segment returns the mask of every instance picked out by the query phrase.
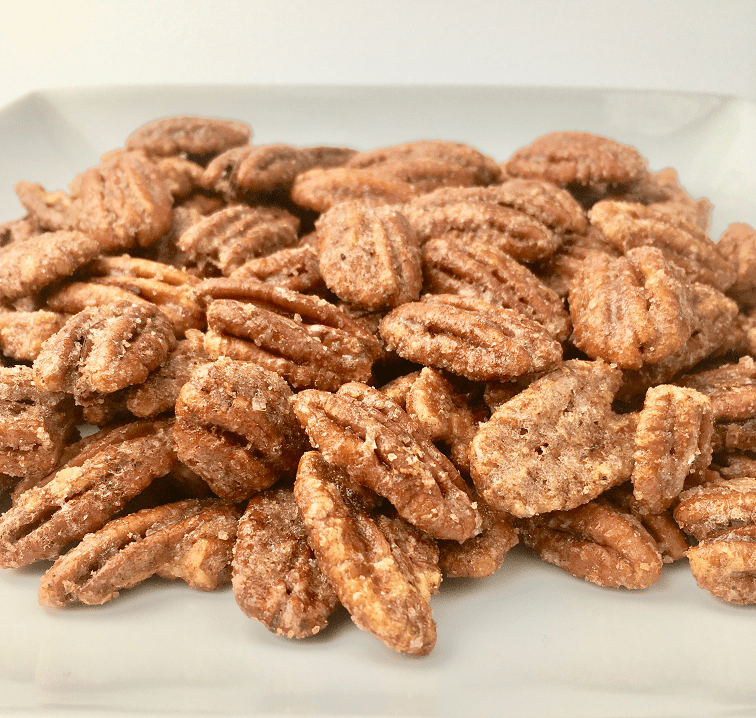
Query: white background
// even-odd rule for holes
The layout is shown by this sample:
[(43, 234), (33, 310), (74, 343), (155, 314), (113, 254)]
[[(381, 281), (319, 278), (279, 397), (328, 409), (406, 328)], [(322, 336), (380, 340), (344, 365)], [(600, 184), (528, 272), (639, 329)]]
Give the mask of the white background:
[(199, 83), (304, 84), (488, 84), (639, 88), (724, 93), (756, 100), (756, 0), (419, 0), (279, 0), (185, 0), (66, 0), (0, 0), (0, 106), (35, 89), (98, 85)]

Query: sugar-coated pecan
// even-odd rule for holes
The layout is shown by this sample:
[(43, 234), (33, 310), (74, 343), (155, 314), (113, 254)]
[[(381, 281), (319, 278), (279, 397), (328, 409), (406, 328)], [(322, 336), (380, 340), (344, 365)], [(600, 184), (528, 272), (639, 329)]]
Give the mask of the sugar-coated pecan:
[(527, 374), (544, 370), (557, 363), (562, 357), (561, 346), (543, 326), (514, 310), (497, 306), (477, 298), (444, 294), (440, 295), (426, 295), (418, 302), (408, 303), (394, 309), (380, 323), (380, 334), (389, 348), (410, 361), (449, 371), (475, 381), (506, 380)]
[(71, 212), (72, 198), (63, 191), (47, 192), (40, 184), (21, 181), (15, 185), (14, 189), (19, 200), (27, 211), (29, 216), (38, 228), (49, 231), (72, 230), (74, 223)]
[(651, 245), (660, 249), (670, 263), (676, 266), (692, 281), (703, 282), (723, 291), (732, 285), (736, 277), (734, 265), (718, 250), (716, 243), (698, 226), (677, 217), (637, 203), (604, 200), (593, 206), (589, 213), (590, 221), (599, 227), (607, 239), (624, 252), (636, 247)]
[(141, 150), (150, 155), (165, 156), (185, 154), (199, 156), (214, 155), (236, 146), (247, 144), (251, 138), (252, 132), (250, 126), (242, 122), (224, 119), (189, 116), (175, 116), (152, 121), (135, 130), (126, 140), (126, 147), (130, 150)]
[(756, 524), (756, 477), (742, 477), (710, 482), (692, 488), (682, 493), (674, 510), (674, 518), (683, 530), (700, 541), (743, 525)]
[[(372, 634), (393, 650), (412, 655), (425, 655), (431, 651), (436, 642), (436, 629), (429, 603), (430, 596), (437, 591), (442, 576), (437, 567), (438, 554), (434, 542), (408, 525), (396, 526), (400, 519), (393, 519), (394, 530), (388, 533), (385, 518), (378, 524), (360, 503), (350, 499), (342, 486), (344, 480), (340, 471), (326, 462), (318, 452), (307, 452), (300, 462), (294, 489), (295, 499), (306, 528), (308, 540), (321, 569), (331, 582), (341, 603), (346, 607), (358, 627)], [(405, 536), (401, 542), (394, 540), (400, 531)]]
[(343, 385), (336, 394), (313, 390), (300, 391), (293, 399), (294, 409), (311, 442), (323, 455), (326, 460), (344, 470), (356, 482), (368, 487), (391, 502), (403, 518), (435, 537), (462, 541), (480, 532), (480, 519), (463, 480), (454, 466), (431, 442), (420, 425), (394, 402), (377, 390), (363, 384), (351, 383)]
[(211, 357), (228, 356), (235, 359), (254, 362), (280, 374), (296, 388), (318, 388), (330, 391), (348, 381), (368, 381), (373, 363), (381, 351), (380, 342), (334, 305), (322, 299), (249, 279), (241, 280), (212, 279), (201, 283), (196, 289), (197, 295), (210, 303), (207, 310), (208, 331), (204, 346)]
[(640, 247), (629, 251), (625, 257), (613, 258), (601, 252), (593, 252), (585, 258), (570, 287), (569, 304), (573, 327), (573, 343), (592, 358), (600, 358), (626, 369), (638, 369), (644, 364), (655, 364), (679, 351), (692, 334), (695, 318), (688, 284), (675, 267), (668, 264), (662, 252), (652, 247)]
[(143, 421), (100, 432), (95, 440), (87, 443), (79, 454), (58, 469), (41, 483), (20, 494), (10, 509), (0, 517), (0, 567), (15, 567), (57, 557), (66, 545), (100, 528), (132, 498), (149, 485), (152, 480), (168, 473), (175, 460), (170, 421)]
[(325, 288), (320, 269), (317, 253), (310, 245), (299, 245), (294, 247), (284, 248), (266, 256), (249, 259), (229, 275), (231, 279), (245, 279), (249, 278), (302, 293), (315, 293), (319, 290)]
[(174, 200), (179, 200), (187, 197), (197, 190), (203, 188), (203, 179), (204, 169), (201, 165), (182, 156), (168, 156), (158, 160), (157, 163), (164, 175), (168, 189)]
[(61, 329), (69, 317), (65, 314), (43, 310), (35, 311), (14, 311), (0, 312), (0, 351), (2, 355), (18, 361), (34, 361), (38, 355), (44, 342)]
[(293, 395), (287, 383), (276, 374), (254, 364), (222, 358), (213, 363), (198, 367), (181, 389), (176, 404), (176, 421), (174, 436), (179, 459), (201, 476), (219, 497), (236, 501), (248, 499), (251, 495), (270, 486), (282, 475), (293, 476), (300, 456), (306, 448), (306, 439), (293, 412), (290, 401)]
[(4, 222), (0, 222), (0, 247), (4, 247), (9, 244), (16, 242), (23, 242), (43, 232), (29, 215), (28, 215), (24, 217)]
[(734, 450), (756, 452), (756, 418), (752, 418), (741, 421), (720, 420), (715, 422), (712, 439), (712, 450), (717, 453), (724, 451)]
[(395, 306), (418, 299), (422, 283), (421, 257), (416, 233), (402, 213), (393, 207), (385, 205), (372, 205), (359, 202), (342, 202), (322, 215), (316, 223), (318, 256), (321, 275), (329, 289), (343, 300), (368, 309), (377, 309)]
[(473, 439), (471, 450), (471, 475), (483, 499), (496, 510), (522, 517), (558, 510), (567, 510), (589, 502), (607, 489), (628, 479), (632, 471), (634, 418), (614, 414), (610, 405), (621, 380), (621, 371), (601, 361), (591, 362), (572, 360), (563, 363), (498, 408)]
[(228, 275), (251, 258), (268, 254), (282, 248), (296, 245), (299, 221), (295, 216), (280, 208), (260, 206), (254, 207), (238, 204), (233, 204), (211, 214), (192, 225), (178, 239), (178, 246), (195, 265), (204, 273), (214, 269)]
[(745, 223), (731, 223), (720, 237), (717, 243), (717, 249), (730, 263), (735, 269), (735, 281), (728, 289), (728, 294), (737, 300), (741, 306), (753, 307), (756, 303), (756, 229)]
[(711, 439), (713, 428), (711, 402), (706, 396), (695, 390), (668, 385), (661, 385), (648, 390), (635, 434), (636, 447), (632, 480), (635, 496), (642, 510), (648, 513), (660, 513), (671, 505), (683, 489), (686, 477), (690, 474), (707, 468), (711, 461)]
[(36, 478), (47, 474), (56, 466), (71, 435), (76, 417), (69, 399), (63, 393), (42, 391), (34, 386), (32, 370), (26, 366), (0, 367), (0, 472), (16, 477)]
[(59, 332), (46, 341), (33, 366), (35, 385), (49, 391), (63, 391), (73, 394), (77, 402), (86, 404), (99, 394), (108, 394), (145, 380), (150, 372), (162, 364), (175, 344), (175, 336), (168, 320), (157, 307), (125, 301), (98, 307), (87, 308), (70, 318)]
[(570, 319), (561, 299), (555, 292), (545, 285), (527, 268), (495, 246), (477, 241), (463, 242), (440, 238), (427, 241), (422, 249), (423, 272), (426, 290), (436, 294), (452, 294), (475, 296), (497, 305), (515, 310), (543, 325), (556, 340), (563, 341), (568, 337), (570, 330)]
[(317, 634), (327, 625), (328, 619), (338, 605), (338, 598), (329, 580), (321, 571), (307, 542), (306, 530), (290, 488), (278, 488), (263, 492), (250, 500), (239, 524), (238, 538), (234, 547), (232, 583), (236, 602), (246, 615), (261, 622), (272, 632), (291, 638), (302, 638)]
[(651, 536), (633, 516), (596, 502), (592, 502), (568, 511), (560, 511), (531, 518), (521, 524), (520, 539), (545, 560), (562, 568), (577, 577), (605, 587), (624, 587), (630, 589), (641, 589), (649, 587), (660, 577), (663, 563), (657, 544)]
[(694, 389), (708, 396), (711, 400), (714, 419), (745, 420), (756, 416), (756, 364), (751, 356), (744, 356), (736, 363), (727, 363), (715, 368), (685, 375), (677, 379), (677, 384)]
[(77, 546), (58, 558), (42, 578), (39, 593), (39, 603), (44, 606), (61, 607), (77, 602), (89, 605), (101, 605), (117, 597), (122, 590), (134, 587), (153, 575), (182, 579), (193, 588), (208, 591), (218, 588), (230, 580), (230, 567), (239, 514), (234, 507), (217, 500), (189, 500), (146, 509), (109, 521), (100, 529), (87, 535)]

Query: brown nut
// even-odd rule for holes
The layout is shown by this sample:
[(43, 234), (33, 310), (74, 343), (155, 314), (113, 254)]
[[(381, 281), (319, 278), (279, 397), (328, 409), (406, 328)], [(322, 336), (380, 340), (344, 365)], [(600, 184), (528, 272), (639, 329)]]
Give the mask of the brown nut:
[(14, 190), (19, 200), (26, 210), (33, 223), (37, 228), (48, 231), (72, 230), (74, 225), (71, 210), (72, 201), (70, 196), (63, 191), (47, 192), (40, 184), (21, 181), (14, 186)]
[(682, 493), (674, 510), (674, 518), (683, 530), (700, 541), (713, 537), (719, 534), (744, 525), (756, 524), (756, 477), (743, 477), (710, 482), (692, 488)]
[(751, 356), (744, 356), (736, 363), (728, 363), (715, 368), (685, 375), (679, 378), (676, 383), (703, 393), (711, 399), (714, 420), (728, 420), (739, 421), (756, 417), (756, 364)]
[(730, 263), (736, 270), (735, 282), (728, 288), (728, 294), (732, 297), (742, 306), (752, 307), (756, 302), (756, 229), (745, 223), (731, 223), (720, 237), (717, 243), (717, 249)]
[(65, 314), (43, 310), (35, 311), (16, 311), (0, 312), (0, 351), (2, 355), (18, 361), (34, 361), (38, 355), (45, 341), (61, 329), (69, 317)]
[(326, 290), (321, 274), (317, 255), (314, 249), (307, 245), (299, 245), (295, 247), (281, 249), (269, 255), (250, 259), (231, 273), (230, 279), (252, 279), (276, 286), (302, 293), (317, 293), (321, 290)]

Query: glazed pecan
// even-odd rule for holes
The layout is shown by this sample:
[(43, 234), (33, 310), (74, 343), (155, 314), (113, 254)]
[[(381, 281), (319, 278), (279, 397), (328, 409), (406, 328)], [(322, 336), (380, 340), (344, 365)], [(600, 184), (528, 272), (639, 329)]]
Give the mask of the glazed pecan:
[(38, 355), (44, 342), (61, 329), (69, 317), (65, 314), (43, 310), (35, 311), (16, 311), (0, 312), (0, 352), (5, 356), (18, 361), (34, 361)]
[(299, 457), (306, 449), (306, 439), (291, 408), (292, 393), (287, 383), (276, 374), (254, 364), (222, 358), (213, 363), (198, 367), (181, 389), (176, 404), (176, 420), (174, 438), (179, 459), (202, 477), (219, 497), (236, 501), (248, 499), (251, 495), (270, 486), (282, 475), (293, 476)]
[(728, 294), (734, 298), (742, 306), (752, 307), (756, 302), (756, 229), (745, 223), (731, 223), (719, 239), (717, 246), (719, 253), (725, 257), (735, 269), (735, 281), (728, 289)]
[(338, 605), (338, 598), (328, 579), (321, 571), (307, 542), (306, 530), (290, 488), (280, 488), (266, 491), (251, 499), (240, 522), (237, 542), (234, 547), (232, 584), (236, 602), (246, 615), (261, 622), (272, 632), (291, 638), (302, 638), (317, 634), (327, 625), (328, 618)]
[(142, 421), (99, 432), (94, 440), (85, 444), (80, 453), (46, 478), (44, 482), (20, 494), (10, 509), (0, 517), (0, 567), (15, 567), (57, 557), (65, 546), (100, 528), (132, 498), (149, 485), (152, 480), (168, 473), (175, 461), (170, 421)]
[(736, 277), (734, 265), (718, 250), (716, 243), (698, 226), (677, 217), (637, 203), (604, 200), (593, 206), (589, 213), (590, 221), (600, 228), (606, 238), (624, 252), (637, 247), (650, 245), (660, 249), (669, 263), (679, 268), (691, 281), (707, 283), (723, 292), (732, 285)]
[(621, 371), (601, 361), (570, 360), (563, 363), (500, 406), (473, 439), (471, 450), (471, 474), (477, 489), (487, 503), (497, 510), (520, 517), (527, 517), (551, 511), (571, 509), (592, 500), (609, 487), (620, 484), (630, 477), (633, 461), (635, 421), (632, 416), (619, 416), (613, 413), (611, 403), (621, 381)]
[(228, 356), (235, 359), (254, 362), (280, 374), (296, 388), (318, 388), (331, 391), (347, 381), (366, 381), (371, 375), (372, 364), (382, 351), (378, 341), (343, 312), (324, 300), (252, 280), (234, 280), (214, 279), (203, 282), (196, 289), (198, 296), (210, 302), (207, 311), (208, 330), (204, 346), (211, 357)]
[(756, 524), (756, 477), (743, 477), (710, 482), (692, 488), (682, 493), (674, 510), (674, 518), (685, 533), (690, 534), (700, 541), (714, 537), (719, 534), (745, 525)]
[(373, 205), (357, 202), (342, 202), (322, 215), (316, 223), (318, 256), (321, 275), (329, 289), (343, 300), (370, 310), (392, 307), (418, 299), (422, 283), (421, 261), (419, 244), (414, 230), (401, 212), (391, 206)]
[(568, 511), (560, 511), (530, 518), (521, 525), (520, 534), (522, 542), (534, 550), (545, 560), (556, 565), (577, 577), (605, 587), (624, 587), (630, 589), (641, 589), (649, 587), (660, 577), (663, 563), (657, 544), (651, 536), (633, 516), (596, 502), (592, 502)]
[(87, 535), (77, 546), (58, 558), (42, 578), (38, 596), (41, 606), (62, 607), (77, 602), (89, 605), (101, 605), (117, 597), (122, 590), (134, 587), (153, 575), (182, 579), (193, 588), (207, 591), (214, 590), (230, 581), (232, 552), (239, 516), (235, 508), (218, 500), (189, 500), (146, 509), (109, 521), (100, 529)]
[(15, 242), (23, 242), (43, 232), (29, 215), (24, 217), (4, 222), (0, 222), (0, 247), (4, 247)]
[(194, 192), (203, 188), (203, 181), (204, 169), (201, 165), (182, 156), (168, 156), (158, 160), (157, 163), (164, 175), (167, 187), (174, 200), (179, 200), (189, 197)]
[(544, 284), (528, 269), (495, 246), (477, 241), (466, 243), (443, 238), (429, 240), (422, 248), (423, 272), (426, 290), (435, 294), (455, 294), (463, 296), (476, 296), (493, 304), (515, 310), (544, 326), (554, 338), (562, 342), (568, 337), (570, 330), (570, 318), (559, 296)]
[(360, 629), (371, 633), (393, 650), (412, 655), (426, 655), (435, 646), (436, 630), (429, 603), (430, 596), (437, 591), (442, 577), (437, 567), (438, 553), (434, 542), (399, 519), (375, 521), (360, 503), (350, 499), (342, 486), (344, 479), (340, 471), (326, 462), (318, 452), (308, 452), (301, 458), (294, 489), (295, 499), (306, 528), (308, 541), (321, 569), (331, 582), (341, 603), (345, 606)]
[(706, 396), (694, 390), (668, 385), (662, 385), (652, 388), (647, 392), (643, 408), (640, 413), (635, 438), (636, 447), (632, 477), (635, 497), (642, 510), (648, 513), (660, 513), (670, 506), (683, 489), (686, 477), (707, 468), (711, 460), (711, 437), (713, 428), (711, 402)]
[(135, 130), (126, 140), (126, 148), (130, 150), (141, 150), (150, 155), (164, 156), (177, 155), (203, 156), (217, 154), (233, 147), (249, 143), (252, 135), (251, 129), (247, 124), (233, 120), (190, 116), (175, 116), (152, 121)]
[(71, 210), (72, 201), (70, 196), (63, 191), (47, 192), (40, 184), (21, 181), (14, 186), (16, 195), (36, 227), (48, 231), (72, 230), (74, 226)]
[(299, 220), (287, 211), (276, 207), (251, 207), (239, 204), (233, 204), (211, 214), (192, 225), (178, 239), (178, 246), (191, 262), (197, 265), (200, 271), (206, 274), (211, 270), (219, 271), (225, 275), (230, 274), (251, 258), (268, 254), (282, 248), (296, 245)]
[(391, 311), (380, 323), (380, 334), (390, 350), (411, 361), (436, 368), (443, 369), (475, 381), (506, 380), (550, 368), (562, 358), (561, 346), (541, 325), (515, 310), (499, 307), (477, 298), (444, 294), (440, 295), (426, 295), (418, 302), (404, 304)]
[(124, 301), (83, 310), (69, 319), (61, 330), (46, 342), (34, 363), (34, 382), (39, 388), (49, 391), (63, 391), (73, 394), (78, 404), (88, 404), (99, 395), (108, 394), (145, 380), (151, 371), (161, 365), (175, 345), (175, 337), (169, 321), (156, 307)]
[(744, 356), (736, 363), (724, 364), (716, 368), (685, 375), (679, 378), (676, 383), (703, 393), (711, 399), (714, 420), (726, 419), (738, 421), (756, 417), (756, 364), (751, 356)]
[(586, 257), (572, 283), (569, 295), (570, 314), (573, 325), (573, 343), (593, 359), (600, 358), (626, 369), (638, 369), (644, 364), (656, 364), (681, 349), (692, 333), (695, 319), (690, 292), (683, 276), (667, 263), (661, 250), (650, 247), (640, 247), (627, 252), (625, 257), (612, 258), (603, 253), (595, 252)]
[(295, 291), (303, 293), (315, 293), (326, 288), (321, 275), (317, 253), (310, 245), (300, 245), (294, 247), (284, 248), (266, 256), (250, 259), (231, 273), (230, 278), (235, 279), (252, 279)]
[(341, 387), (336, 394), (313, 390), (300, 391), (293, 399), (294, 410), (313, 444), (328, 462), (342, 469), (356, 482), (368, 487), (391, 502), (404, 519), (435, 537), (462, 541), (480, 532), (480, 518), (468, 494), (468, 489), (455, 467), (431, 442), (420, 425), (394, 402), (377, 390), (363, 384), (351, 383)]
[(0, 367), (0, 472), (11, 476), (37, 478), (50, 472), (57, 464), (74, 427), (75, 415), (69, 399), (62, 393), (41, 391), (34, 386), (31, 367), (23, 366), (10, 367)]

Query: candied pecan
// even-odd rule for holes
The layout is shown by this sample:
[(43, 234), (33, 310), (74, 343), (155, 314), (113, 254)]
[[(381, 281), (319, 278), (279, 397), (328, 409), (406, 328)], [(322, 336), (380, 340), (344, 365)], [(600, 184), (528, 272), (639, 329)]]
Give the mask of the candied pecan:
[(518, 150), (505, 164), (505, 170), (511, 176), (549, 181), (561, 186), (578, 185), (594, 191), (605, 192), (613, 185), (621, 185), (635, 181), (645, 173), (647, 162), (634, 147), (623, 145), (611, 139), (583, 132), (554, 132), (538, 138), (528, 146)]
[(227, 275), (237, 269), (249, 259), (271, 253), (279, 249), (297, 244), (299, 220), (287, 211), (276, 207), (251, 207), (244, 205), (234, 204), (213, 213), (195, 223), (178, 237), (178, 246), (191, 262), (196, 264), (203, 273), (210, 267)]
[(756, 477), (742, 477), (710, 482), (694, 487), (682, 493), (674, 510), (674, 518), (685, 533), (690, 534), (700, 541), (710, 538), (720, 533), (745, 525), (756, 524)]
[(378, 309), (397, 306), (418, 299), (422, 283), (422, 275), (420, 251), (415, 232), (402, 213), (390, 206), (372, 205), (348, 200), (339, 204), (322, 215), (316, 223), (319, 265), (321, 274), (328, 288), (343, 300), (368, 309)]
[(261, 622), (272, 632), (291, 638), (303, 638), (316, 634), (326, 626), (330, 615), (338, 605), (338, 598), (327, 577), (321, 572), (307, 543), (306, 530), (290, 488), (279, 488), (263, 492), (250, 500), (239, 524), (238, 538), (234, 547), (232, 583), (236, 602), (246, 615)]
[(75, 227), (97, 240), (103, 250), (110, 251), (126, 249), (136, 244), (145, 248), (153, 243), (170, 229), (172, 218), (171, 212), (173, 201), (166, 176), (157, 163), (151, 161), (138, 151), (118, 153), (80, 174), (71, 182), (72, 210)]
[(368, 487), (391, 502), (404, 519), (435, 537), (462, 541), (478, 533), (480, 518), (468, 494), (468, 489), (455, 467), (431, 442), (420, 425), (394, 402), (377, 390), (363, 384), (351, 383), (341, 387), (336, 394), (313, 390), (300, 391), (293, 399), (294, 411), (314, 446), (318, 448), (326, 460), (344, 470), (356, 482)]
[(720, 452), (726, 450), (756, 451), (756, 418), (752, 418), (741, 421), (732, 421), (722, 420), (714, 422), (714, 429), (712, 439), (712, 448), (714, 452)]
[(706, 396), (694, 390), (668, 385), (661, 385), (652, 388), (647, 392), (643, 408), (640, 413), (635, 438), (636, 447), (632, 477), (634, 495), (643, 511), (650, 513), (660, 513), (671, 505), (683, 489), (686, 477), (691, 473), (707, 468), (711, 460), (711, 437), (713, 428), (711, 402)]
[(205, 339), (205, 348), (212, 358), (224, 356), (257, 363), (280, 374), (296, 388), (317, 388), (333, 391), (346, 381), (366, 381), (370, 376), (373, 362), (380, 355), (381, 349), (379, 342), (335, 306), (322, 299), (302, 294), (249, 279), (237, 280), (213, 279), (201, 283), (196, 289), (198, 296), (211, 301), (207, 310), (208, 332)]
[(557, 294), (545, 285), (528, 269), (495, 246), (478, 241), (466, 243), (443, 238), (429, 240), (422, 248), (423, 272), (426, 290), (436, 294), (451, 294), (475, 296), (497, 305), (515, 310), (544, 326), (554, 338), (562, 342), (568, 337), (570, 330), (570, 320), (561, 300)]
[(567, 510), (589, 502), (608, 488), (628, 480), (632, 470), (634, 421), (632, 417), (614, 415), (611, 404), (621, 380), (621, 371), (601, 361), (569, 360), (555, 368), (498, 408), (487, 423), (480, 428), (471, 445), (471, 474), (476, 487), (486, 502), (496, 510), (522, 517), (557, 510)]
[(203, 182), (204, 168), (199, 164), (181, 156), (171, 156), (160, 159), (157, 163), (164, 175), (168, 189), (175, 201), (187, 197), (197, 190), (203, 188)]
[(152, 121), (135, 130), (126, 140), (126, 148), (130, 150), (142, 150), (150, 155), (165, 156), (184, 154), (189, 155), (202, 156), (219, 153), (236, 146), (247, 144), (252, 136), (252, 129), (245, 123), (226, 119), (209, 118), (193, 116), (175, 116)]
[(156, 307), (124, 301), (83, 310), (69, 319), (61, 330), (46, 342), (34, 363), (34, 382), (39, 388), (50, 391), (63, 391), (73, 394), (78, 403), (86, 404), (99, 394), (108, 394), (145, 380), (150, 372), (165, 361), (176, 340), (169, 322)]
[(75, 416), (70, 400), (63, 393), (42, 391), (34, 386), (31, 368), (24, 366), (0, 367), (0, 472), (17, 477), (39, 477), (51, 471), (59, 461), (67, 441), (73, 431)]
[(660, 249), (669, 263), (678, 267), (691, 281), (704, 282), (724, 292), (736, 279), (735, 267), (718, 249), (716, 244), (705, 232), (696, 225), (674, 216), (640, 204), (608, 200), (604, 200), (593, 206), (589, 213), (590, 222), (598, 226), (608, 240), (624, 252), (637, 247), (650, 245)]
[(19, 495), (11, 508), (0, 517), (0, 567), (16, 567), (42, 560), (56, 558), (66, 545), (100, 528), (132, 498), (149, 485), (153, 479), (165, 475), (175, 461), (170, 421), (140, 421), (111, 430), (104, 430), (76, 456), (49, 476), (43, 484), (31, 488)]
[(62, 191), (48, 193), (40, 184), (20, 181), (14, 187), (17, 196), (36, 226), (47, 231), (72, 230), (74, 225), (71, 213), (71, 197)]
[(40, 234), (22, 242), (15, 242), (0, 249), (0, 297), (13, 300), (31, 294), (70, 274), (99, 254), (101, 248), (96, 240), (77, 231), (60, 231)]
[(710, 467), (711, 469), (715, 469), (720, 478), (732, 479), (733, 478), (756, 477), (756, 458), (747, 455), (728, 452), (717, 457), (717, 464)]
[(561, 360), (561, 346), (541, 325), (514, 310), (496, 306), (478, 298), (446, 295), (426, 295), (418, 302), (404, 304), (394, 309), (380, 323), (380, 334), (390, 350), (411, 361), (436, 368), (444, 369), (475, 381), (505, 380), (546, 369)]
[(301, 244), (297, 246), (281, 249), (269, 255), (248, 260), (230, 274), (230, 279), (252, 279), (295, 291), (305, 293), (314, 293), (326, 288), (321, 275), (317, 253), (311, 246)]
[(694, 322), (692, 302), (687, 282), (675, 268), (667, 263), (661, 250), (650, 247), (641, 247), (629, 251), (625, 257), (613, 258), (601, 252), (590, 253), (584, 260), (571, 285), (569, 296), (569, 304), (573, 327), (572, 342), (589, 356), (615, 363), (621, 368), (638, 369), (644, 364), (655, 364), (678, 351), (691, 336)]
[(744, 420), (756, 416), (756, 364), (751, 356), (744, 356), (736, 363), (728, 363), (716, 368), (685, 375), (679, 378), (676, 383), (696, 390), (708, 396), (711, 400), (714, 419)]
[[(342, 487), (343, 479), (339, 470), (329, 464), (316, 452), (307, 452), (300, 462), (294, 489), (295, 499), (306, 528), (308, 540), (320, 568), (332, 583), (340, 601), (348, 610), (355, 624), (361, 629), (371, 633), (393, 650), (412, 655), (427, 655), (435, 645), (436, 631), (429, 603), (430, 596), (437, 591), (441, 578), (437, 565), (438, 554), (434, 542), (408, 525), (397, 527), (388, 536), (385, 522), (377, 523), (358, 502), (350, 500)], [(391, 539), (400, 531), (407, 537), (400, 542)]]
[(4, 356), (11, 358), (17, 361), (33, 361), (38, 355), (44, 342), (60, 330), (68, 319), (68, 315), (44, 310), (30, 311), (0, 312), (0, 350)]
[(251, 495), (270, 486), (282, 475), (293, 476), (300, 456), (306, 448), (306, 440), (289, 403), (293, 395), (287, 383), (276, 374), (254, 364), (222, 358), (213, 363), (198, 367), (180, 390), (176, 404), (176, 421), (174, 436), (179, 459), (202, 477), (219, 497), (236, 501), (248, 499)]
[(735, 269), (735, 281), (728, 289), (728, 294), (732, 297), (742, 306), (752, 307), (756, 302), (756, 229), (745, 223), (731, 223), (719, 239), (717, 246), (719, 253), (725, 257)]
[(31, 217), (27, 216), (5, 222), (0, 222), (0, 247), (4, 247), (9, 244), (16, 242), (23, 242), (43, 232), (36, 224)]
[(663, 563), (657, 544), (652, 537), (633, 516), (601, 504), (592, 502), (568, 511), (560, 511), (530, 518), (521, 525), (520, 534), (521, 540), (547, 561), (556, 565), (577, 577), (605, 587), (624, 587), (630, 589), (641, 589), (649, 587), (660, 577)]
[(145, 509), (110, 521), (97, 531), (89, 534), (73, 549), (58, 558), (42, 578), (38, 596), (40, 605), (60, 608), (75, 602), (91, 605), (101, 605), (117, 597), (121, 590), (134, 587), (154, 574), (167, 578), (181, 578), (193, 588), (208, 591), (213, 590), (229, 582), (232, 553), (239, 516), (234, 507), (217, 500), (189, 500)]

